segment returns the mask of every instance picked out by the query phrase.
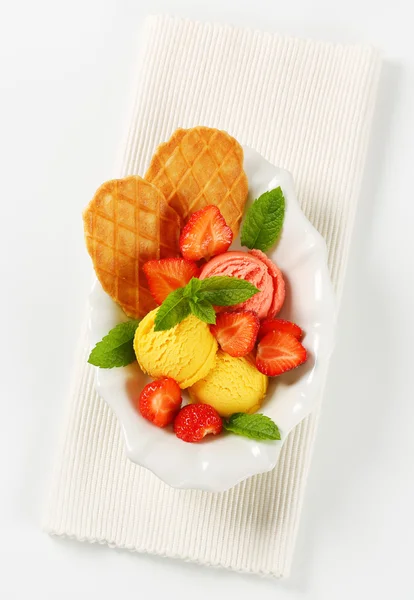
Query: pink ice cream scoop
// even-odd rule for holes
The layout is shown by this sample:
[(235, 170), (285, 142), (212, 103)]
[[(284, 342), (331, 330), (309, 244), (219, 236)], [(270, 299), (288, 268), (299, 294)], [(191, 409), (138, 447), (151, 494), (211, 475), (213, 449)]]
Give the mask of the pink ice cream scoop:
[(283, 304), (285, 296), (285, 283), (281, 271), (261, 250), (252, 250), (248, 252), (236, 251), (226, 252), (215, 257), (205, 264), (200, 275), (200, 279), (216, 276), (230, 276), (249, 281), (261, 291), (245, 302), (234, 306), (223, 308), (227, 311), (242, 310), (252, 310), (262, 319), (268, 317), (274, 317), (280, 310)]

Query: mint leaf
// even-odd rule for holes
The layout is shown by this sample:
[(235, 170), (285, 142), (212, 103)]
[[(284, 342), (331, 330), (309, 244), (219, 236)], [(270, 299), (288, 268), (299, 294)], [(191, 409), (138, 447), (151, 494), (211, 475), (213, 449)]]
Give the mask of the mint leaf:
[(189, 301), (192, 314), (202, 321), (209, 324), (216, 324), (216, 315), (213, 307), (211, 303), (206, 300), (195, 301), (191, 299)]
[(162, 331), (170, 329), (185, 319), (190, 313), (189, 299), (184, 294), (185, 288), (179, 288), (168, 295), (157, 311), (154, 327), (154, 331)]
[(185, 286), (184, 291), (184, 296), (190, 298), (195, 299), (193, 300), (197, 299), (197, 293), (199, 290), (201, 286), (201, 281), (198, 279), (193, 277), (187, 285)]
[(285, 201), (283, 193), (280, 187), (278, 187), (261, 195), (251, 206), (247, 212), (242, 228), (241, 235), (241, 244), (251, 249), (259, 249), (265, 252), (273, 245), (279, 236), (283, 225), (285, 210)]
[(197, 294), (200, 300), (206, 300), (214, 305), (221, 306), (231, 306), (246, 301), (260, 291), (249, 282), (244, 280), (226, 276), (214, 276), (201, 281), (201, 286)]
[(262, 414), (233, 413), (227, 421), (223, 419), (223, 427), (229, 432), (256, 440), (279, 440), (281, 439), (279, 430), (276, 424), (268, 417)]
[(99, 342), (95, 346), (91, 352), (88, 359), (88, 363), (101, 368), (109, 368), (126, 366), (136, 360), (136, 358), (133, 346), (133, 341), (139, 322), (138, 320), (131, 320), (120, 324), (114, 328)]

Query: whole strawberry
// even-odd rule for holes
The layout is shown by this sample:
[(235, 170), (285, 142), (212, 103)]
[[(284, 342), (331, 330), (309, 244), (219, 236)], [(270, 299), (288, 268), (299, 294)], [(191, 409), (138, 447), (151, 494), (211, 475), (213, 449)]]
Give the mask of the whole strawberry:
[(182, 408), (175, 419), (174, 424), (174, 430), (178, 438), (186, 442), (200, 442), (207, 434), (219, 434), (222, 430), (222, 420), (219, 414), (212, 406), (205, 404), (189, 404)]

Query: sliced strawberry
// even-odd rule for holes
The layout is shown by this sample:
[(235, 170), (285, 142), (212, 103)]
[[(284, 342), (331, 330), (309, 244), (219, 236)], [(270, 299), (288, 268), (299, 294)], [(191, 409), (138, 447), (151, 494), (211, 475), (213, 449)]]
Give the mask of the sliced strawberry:
[(224, 312), (217, 315), (215, 325), (211, 325), (210, 329), (223, 351), (234, 357), (240, 357), (244, 356), (253, 350), (256, 340), (260, 324), (260, 322), (256, 314), (251, 311), (240, 311), (236, 312)]
[(264, 336), (258, 345), (256, 359), (256, 365), (259, 371), (268, 376), (276, 376), (297, 367), (306, 361), (307, 355), (307, 351), (297, 339), (289, 333), (281, 331), (273, 331)]
[(159, 260), (150, 260), (143, 265), (143, 269), (147, 278), (150, 291), (157, 304), (161, 304), (170, 293), (178, 288), (183, 287), (190, 281), (192, 277), (197, 277), (199, 273), (199, 269), (195, 263), (181, 258), (168, 258)]
[(200, 442), (207, 434), (219, 434), (223, 427), (221, 418), (216, 410), (212, 406), (205, 404), (189, 404), (182, 408), (175, 419), (174, 424), (174, 430), (178, 438), (186, 442)]
[(232, 243), (233, 235), (231, 228), (227, 226), (226, 222), (218, 207), (213, 205), (209, 205), (193, 214), (183, 229), (180, 238), (180, 249), (184, 258), (195, 261), (205, 258), (209, 258), (216, 255), (226, 252)]
[(139, 409), (143, 417), (159, 427), (164, 427), (173, 421), (180, 408), (182, 400), (181, 395), (181, 390), (176, 381), (170, 378), (162, 378), (146, 385), (140, 394), (139, 403)]
[(280, 319), (273, 319), (269, 318), (263, 320), (260, 325), (258, 336), (258, 340), (261, 340), (264, 336), (273, 331), (280, 331), (284, 332), (289, 333), (293, 336), (300, 341), (303, 336), (303, 331), (299, 326), (292, 322), (286, 320)]

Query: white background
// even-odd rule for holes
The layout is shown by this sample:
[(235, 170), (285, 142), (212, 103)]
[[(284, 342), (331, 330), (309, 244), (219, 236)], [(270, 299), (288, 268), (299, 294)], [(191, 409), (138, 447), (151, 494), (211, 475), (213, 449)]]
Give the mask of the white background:
[[(413, 316), (414, 196), (414, 35), (407, 0), (382, 3), (377, 0), (291, 0), (287, 2), (228, 0), (56, 1), (3, 1), (0, 22), (0, 153), (2, 173), (0, 227), (1, 294), (0, 395), (2, 409), (0, 423), (0, 599), (70, 599), (150, 597), (198, 598), (250, 597), (311, 600), (374, 599), (412, 600), (414, 596), (413, 550), (414, 470)], [(41, 530), (42, 514), (71, 372), (71, 364), (92, 273), (83, 245), (80, 213), (98, 185), (112, 175), (125, 118), (143, 16), (160, 12), (251, 26), (329, 40), (369, 42), (382, 49), (385, 63), (371, 151), (355, 231), (337, 338), (290, 580), (275, 581), (47, 537)]]

